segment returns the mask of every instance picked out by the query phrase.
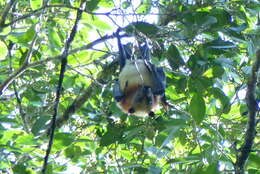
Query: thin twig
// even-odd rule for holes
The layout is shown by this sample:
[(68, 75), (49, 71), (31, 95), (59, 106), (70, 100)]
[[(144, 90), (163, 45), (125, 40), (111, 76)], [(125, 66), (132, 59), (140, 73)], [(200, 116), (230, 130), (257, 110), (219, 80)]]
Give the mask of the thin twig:
[[(14, 95), (15, 95), (18, 106), (19, 111), (23, 126), (23, 129), (28, 133), (30, 133), (30, 131), (27, 124), (26, 119), (26, 114), (23, 109), (22, 106), (22, 101), (21, 96), (20, 98), (17, 88), (16, 83), (14, 80), (13, 82), (12, 85), (13, 83)], [(11, 51), (14, 44), (11, 41), (8, 45), (8, 51), (9, 63), (9, 67), (11, 73), (12, 71), (12, 63), (11, 58), (12, 56)]]

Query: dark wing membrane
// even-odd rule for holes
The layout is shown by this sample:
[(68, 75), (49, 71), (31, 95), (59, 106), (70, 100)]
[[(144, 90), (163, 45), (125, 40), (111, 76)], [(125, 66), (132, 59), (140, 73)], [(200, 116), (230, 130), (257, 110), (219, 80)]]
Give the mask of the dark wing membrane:
[(154, 94), (157, 95), (164, 95), (166, 86), (166, 77), (162, 67), (155, 67), (154, 65), (154, 73), (153, 75), (156, 80), (155, 81), (155, 82), (159, 82), (155, 84), (155, 89), (153, 91)]
[(120, 84), (118, 80), (114, 83), (113, 90), (113, 96), (116, 101), (119, 102), (123, 99), (124, 95), (121, 90), (120, 88)]
[(145, 62), (145, 63), (149, 71), (150, 72), (153, 79), (153, 83), (154, 82), (152, 87), (152, 91), (154, 95), (164, 95), (166, 86), (166, 77), (162, 67), (157, 67), (151, 63), (146, 61)]
[(125, 65), (126, 61), (126, 59), (131, 59), (132, 53), (131, 49), (129, 48), (129, 44), (125, 45), (124, 46), (121, 42), (120, 34), (119, 36), (120, 29), (118, 29), (116, 33), (115, 34), (115, 35), (117, 38), (118, 47), (119, 51), (119, 57), (120, 71), (122, 70)]

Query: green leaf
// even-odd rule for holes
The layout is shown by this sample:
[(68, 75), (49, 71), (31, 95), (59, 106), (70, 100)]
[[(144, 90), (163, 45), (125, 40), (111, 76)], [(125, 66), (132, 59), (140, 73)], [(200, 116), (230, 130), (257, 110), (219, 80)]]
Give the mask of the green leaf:
[(54, 52), (56, 48), (57, 49), (61, 48), (61, 40), (56, 30), (51, 27), (49, 27), (48, 30), (48, 40), (50, 45), (50, 49)]
[(230, 30), (237, 33), (241, 33), (243, 31), (247, 28), (247, 26), (244, 22), (243, 24), (229, 27), (228, 30)]
[(76, 76), (66, 76), (68, 77), (64, 78), (63, 86), (65, 89), (73, 87), (75, 84)]
[(67, 133), (59, 133), (55, 134), (55, 145), (56, 143), (61, 145), (64, 146), (69, 146), (73, 141), (74, 140), (71, 134)]
[(180, 53), (178, 49), (175, 45), (172, 44), (168, 49), (166, 54), (171, 67), (173, 68), (171, 69), (176, 69), (180, 67), (182, 65), (184, 65), (184, 62)]
[(213, 69), (213, 77), (221, 77), (224, 73), (225, 72), (224, 68), (221, 67), (223, 66), (214, 66)]
[(77, 162), (82, 152), (81, 148), (78, 146), (74, 146), (75, 145), (71, 146), (70, 145), (67, 149), (66, 147), (64, 154), (65, 152), (65, 156), (73, 160), (73, 162)]
[(147, 173), (148, 171), (148, 169), (143, 167), (137, 167), (133, 170), (137, 173), (141, 173), (139, 174), (143, 173)]
[(46, 122), (50, 120), (51, 117), (48, 115), (41, 115), (36, 121), (33, 125), (32, 129), (32, 133), (35, 135), (38, 135), (41, 130), (45, 130), (46, 128)]
[(9, 39), (16, 43), (20, 43), (25, 44), (29, 46), (29, 42), (32, 41), (32, 40), (35, 35), (35, 27), (34, 25), (32, 26), (25, 32), (18, 32), (10, 33), (12, 34), (8, 35), (8, 39)]
[(7, 130), (5, 131), (4, 131), (3, 135), (0, 140), (0, 144), (2, 145), (7, 144), (7, 142), (11, 141), (15, 138), (13, 137), (17, 137), (24, 134), (24, 132), (19, 130)]
[(96, 10), (100, 1), (98, 0), (89, 0), (87, 1), (86, 2), (86, 10), (89, 12), (91, 12), (95, 10), (95, 8)]
[(198, 26), (201, 28), (206, 28), (212, 25), (213, 24), (217, 23), (217, 21), (216, 17), (212, 16), (210, 16), (208, 12), (198, 12), (194, 14), (191, 15), (195, 15), (194, 16), (187, 18), (191, 21), (189, 21), (191, 24), (195, 22), (197, 25)]
[(220, 174), (219, 170), (218, 169), (218, 163), (216, 162), (212, 163), (211, 163), (203, 173), (208, 174)]
[(24, 164), (16, 164), (18, 165), (14, 165), (12, 168), (12, 172), (15, 174), (31, 174), (31, 172), (29, 168), (28, 170)]
[(200, 26), (203, 27), (207, 27), (213, 24), (217, 23), (217, 19), (215, 17), (211, 16), (205, 16), (202, 18), (201, 19), (202, 22)]
[(223, 67), (222, 69), (222, 66), (214, 66), (214, 67), (207, 70), (203, 75), (204, 76), (210, 78), (215, 77), (213, 78), (217, 77), (221, 77), (225, 71)]
[(185, 93), (185, 91), (187, 87), (187, 81), (188, 81), (186, 77), (185, 78), (181, 78), (178, 80), (177, 81), (175, 85), (175, 88), (176, 92), (180, 94), (181, 93)]
[(43, 1), (42, 3), (43, 0), (30, 0), (30, 5), (33, 10), (39, 9), (42, 5)]
[(236, 45), (233, 43), (229, 41), (225, 41), (219, 38), (220, 39), (215, 40), (211, 42), (209, 42), (205, 45), (209, 48), (216, 49), (225, 49), (236, 48)]
[(239, 109), (241, 117), (242, 116), (249, 114), (248, 113), (248, 108), (246, 104), (241, 104)]
[(36, 141), (34, 140), (34, 136), (32, 135), (21, 135), (23, 136), (19, 136), (16, 140), (15, 142), (20, 145), (36, 145)]
[(153, 35), (157, 34), (157, 33), (159, 30), (159, 28), (155, 25), (144, 22), (134, 22), (136, 23), (129, 24), (129, 25), (125, 27), (125, 30), (130, 33), (132, 33), (136, 30), (137, 30), (142, 33), (146, 35)]
[(124, 1), (122, 4), (123, 9), (128, 9), (126, 8), (130, 7), (131, 3), (130, 1)]
[(256, 167), (259, 167), (260, 161), (260, 156), (258, 154), (254, 153), (250, 153), (249, 159), (248, 160), (253, 163), (254, 163)]
[(1, 59), (5, 59), (5, 58), (8, 52), (8, 50), (5, 44), (3, 43), (5, 42), (0, 41), (0, 61)]
[(214, 40), (203, 45), (204, 51), (206, 51), (210, 54), (220, 55), (225, 53), (226, 51), (237, 47), (233, 42), (222, 40), (221, 38), (217, 38), (219, 39)]
[(202, 75), (208, 78), (212, 78), (213, 76), (213, 69), (211, 68), (209, 69)]
[(151, 174), (161, 174), (162, 173), (162, 169), (160, 167), (154, 166), (150, 166), (148, 170), (148, 173)]
[(112, 0), (99, 0), (99, 6), (101, 7), (110, 8), (114, 8), (114, 1)]
[(117, 141), (123, 140), (122, 139), (122, 129), (120, 128), (115, 127), (111, 125), (110, 127), (109, 125), (107, 132), (101, 137), (100, 144), (102, 146), (107, 146), (116, 142)]
[(196, 122), (198, 124), (200, 124), (203, 120), (205, 117), (205, 113), (206, 109), (205, 102), (202, 96), (198, 94), (196, 94), (192, 97), (189, 107), (189, 111), (193, 118)]
[(212, 88), (209, 90), (210, 94), (211, 94), (216, 98), (220, 100), (221, 104), (221, 108), (222, 112), (226, 114), (229, 113), (229, 112), (231, 108), (230, 100), (229, 99), (221, 89), (217, 88)]
[(133, 156), (131, 152), (127, 150), (121, 150), (120, 152), (120, 156), (121, 154), (125, 159), (129, 160), (133, 159)]
[(216, 29), (222, 27), (226, 26), (231, 24), (232, 20), (231, 15), (225, 10), (221, 8), (215, 8), (211, 10), (209, 15), (212, 16), (213, 16), (217, 19), (217, 23), (212, 25), (212, 27)]
[(142, 2), (141, 0), (141, 3), (138, 8), (137, 7), (136, 13), (149, 13), (151, 9), (152, 5), (152, 3), (151, 2), (147, 0), (143, 0)]
[(108, 25), (110, 24), (103, 21), (96, 17), (91, 21), (91, 25), (96, 27), (98, 29), (106, 31), (107, 30), (111, 30), (112, 29), (110, 25)]

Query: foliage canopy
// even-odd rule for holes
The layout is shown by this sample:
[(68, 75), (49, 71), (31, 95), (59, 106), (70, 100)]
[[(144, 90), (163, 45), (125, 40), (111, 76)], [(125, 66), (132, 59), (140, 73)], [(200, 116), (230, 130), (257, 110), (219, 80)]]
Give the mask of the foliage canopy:
[[(209, 1), (193, 0), (139, 0), (135, 1), (91, 0), (84, 1), (48, 0), (0, 0), (0, 82), (0, 171), (4, 173), (40, 173), (49, 138), (47, 135), (54, 108), (56, 90), (59, 78), (60, 60), (68, 37), (75, 22), (77, 11), (83, 3), (83, 13), (78, 25), (78, 29), (69, 49), (68, 63), (64, 77), (53, 144), (46, 173), (149, 173), (153, 174), (166, 173), (183, 173), (204, 174), (233, 173), (237, 170), (236, 166), (246, 133), (248, 117), (251, 108), (246, 105), (245, 94), (253, 92), (259, 105), (260, 95), (259, 77), (255, 91), (250, 90), (246, 85), (254, 72), (259, 75), (252, 65), (260, 58), (256, 56), (260, 41), (259, 21), (260, 2), (252, 0), (213, 0)], [(168, 111), (161, 110), (156, 113), (156, 118), (139, 118), (123, 114), (116, 106), (111, 91), (113, 83), (118, 74), (117, 61), (117, 50), (113, 33), (119, 27), (124, 27), (128, 35), (123, 37), (124, 42), (145, 38), (149, 41), (152, 51), (152, 63), (163, 66), (167, 76), (166, 96), (171, 106)], [(244, 169), (250, 174), (260, 173), (260, 138), (256, 136), (248, 159)], [(260, 132), (259, 126), (256, 131)]]

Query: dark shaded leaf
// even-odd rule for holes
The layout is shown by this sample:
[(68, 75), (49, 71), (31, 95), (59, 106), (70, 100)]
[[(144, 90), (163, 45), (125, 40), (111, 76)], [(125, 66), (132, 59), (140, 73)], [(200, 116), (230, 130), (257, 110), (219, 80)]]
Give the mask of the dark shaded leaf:
[(100, 1), (98, 0), (90, 0), (86, 1), (86, 10), (90, 12), (95, 11), (93, 10), (97, 9), (98, 5)]
[(152, 166), (150, 166), (148, 170), (148, 173), (151, 174), (161, 174), (162, 170), (160, 167)]
[(159, 28), (155, 25), (144, 22), (136, 22), (134, 23), (133, 23), (125, 27), (125, 30), (130, 33), (132, 33), (136, 30), (146, 35), (153, 35), (157, 34), (157, 33), (159, 30)]
[(123, 132), (121, 128), (115, 127), (111, 125), (109, 125), (108, 128), (107, 132), (105, 132), (105, 134), (101, 137), (100, 144), (102, 146), (107, 146), (116, 142), (122, 140)]
[(50, 120), (51, 116), (47, 115), (41, 115), (36, 121), (33, 125), (32, 129), (32, 133), (35, 135), (38, 135), (41, 130), (45, 130), (46, 128), (46, 122)]
[(144, 173), (148, 172), (148, 169), (143, 167), (136, 167), (134, 170), (135, 172), (140, 173)]
[(172, 69), (176, 69), (185, 64), (184, 63), (184, 62), (180, 53), (178, 49), (175, 45), (172, 44), (168, 49), (167, 51), (167, 55), (168, 61), (169, 61), (172, 68)]
[(70, 146), (66, 149), (65, 150), (65, 156), (71, 159), (75, 162), (77, 162), (78, 159), (82, 152), (80, 147), (78, 146), (73, 146), (75, 145), (71, 146)]
[(210, 11), (210, 15), (215, 17), (217, 19), (217, 23), (212, 25), (212, 27), (216, 27), (217, 28), (226, 26), (231, 24), (231, 19), (232, 19), (230, 14), (225, 10), (221, 8), (215, 8)]
[(69, 146), (73, 141), (74, 140), (71, 134), (67, 133), (59, 133), (55, 134), (55, 141), (58, 142), (63, 146)]
[(200, 124), (203, 120), (205, 117), (206, 108), (204, 100), (202, 96), (198, 94), (194, 94), (194, 95), (191, 100), (189, 107), (189, 109), (190, 113), (197, 124)]
[(230, 110), (231, 106), (230, 101), (229, 99), (221, 89), (217, 88), (211, 88), (209, 91), (214, 97), (220, 100), (222, 108), (221, 106), (221, 110), (223, 111), (223, 113), (227, 114)]
[(229, 41), (225, 41), (221, 39), (217, 39), (219, 40), (215, 40), (206, 44), (205, 46), (208, 48), (217, 49), (226, 49), (235, 48), (236, 46), (235, 44)]

